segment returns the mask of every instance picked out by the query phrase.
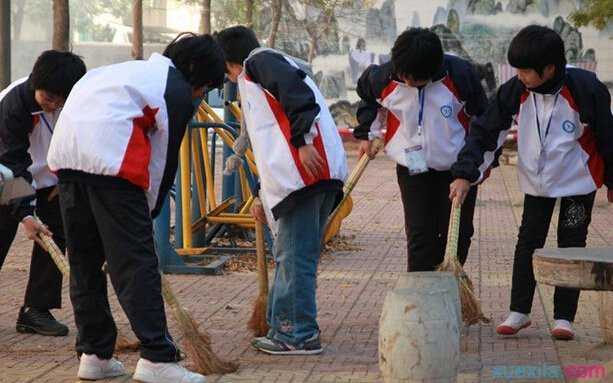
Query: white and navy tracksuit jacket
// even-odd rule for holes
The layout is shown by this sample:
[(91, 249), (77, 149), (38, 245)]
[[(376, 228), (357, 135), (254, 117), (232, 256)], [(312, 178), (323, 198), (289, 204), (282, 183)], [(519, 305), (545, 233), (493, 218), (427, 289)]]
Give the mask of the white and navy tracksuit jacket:
[[(442, 68), (429, 83), (420, 89), (408, 86), (394, 76), (391, 62), (378, 66), (373, 64), (364, 72), (358, 82), (357, 91), (362, 100), (357, 113), (359, 125), (353, 133), (356, 138), (364, 140), (375, 137), (383, 138), (385, 143), (385, 152), (399, 165), (407, 167), (405, 150), (419, 145), (423, 148), (427, 167), (439, 171), (448, 171), (465, 143), (471, 117), (479, 115), (486, 109), (487, 100), (479, 79), (472, 65), (467, 61), (452, 55), (445, 55)], [(418, 120), (422, 109), (421, 136)]]
[(148, 61), (133, 61), (101, 67), (90, 71), (74, 86), (59, 117), (49, 151), (48, 162), (51, 169), (58, 172), (60, 179), (73, 180), (84, 183), (97, 183), (112, 182), (110, 178), (120, 178), (144, 189), (153, 217), (157, 214), (165, 196), (173, 182), (177, 167), (179, 147), (187, 125), (193, 114), (192, 94), (191, 87), (169, 59), (155, 52)]
[[(0, 163), (10, 168), (16, 177), (22, 177), (31, 182), (34, 188), (38, 190), (54, 186), (58, 181), (57, 177), (50, 171), (47, 165), (47, 153), (59, 111), (51, 113), (43, 112), (33, 96), (35, 92), (28, 78), (23, 78), (14, 82), (0, 93)], [(15, 206), (13, 211), (19, 220), (34, 213), (34, 204), (29, 197)]]
[[(277, 51), (261, 48), (253, 51), (244, 63), (244, 69), (238, 79), (238, 83), (245, 122), (255, 157), (260, 177), (261, 188), (259, 194), (266, 211), (276, 219), (293, 208), (301, 199), (317, 192), (332, 190), (341, 193), (347, 170), (346, 157), (340, 136), (323, 97), (313, 80), (304, 73), (292, 59)], [(298, 148), (306, 144), (313, 144), (325, 163), (325, 169), (320, 178), (314, 179), (308, 176), (299, 158)]]
[(592, 72), (576, 68), (566, 68), (566, 72), (539, 89), (529, 90), (516, 76), (502, 85), (487, 112), (473, 123), (466, 145), (452, 169), (454, 177), (467, 179), (472, 182), (478, 181), (491, 160), (491, 153), (503, 144), (505, 135), (514, 120), (518, 125), (519, 180), (521, 191), (529, 195), (553, 198), (589, 194), (605, 184), (613, 189), (613, 118), (610, 108), (610, 95), (607, 89)]

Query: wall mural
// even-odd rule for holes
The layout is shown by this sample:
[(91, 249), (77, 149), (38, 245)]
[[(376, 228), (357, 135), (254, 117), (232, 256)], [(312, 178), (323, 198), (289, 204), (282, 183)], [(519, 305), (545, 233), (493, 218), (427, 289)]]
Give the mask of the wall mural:
[[(351, 6), (336, 10), (333, 18), (328, 18), (317, 9), (306, 6), (302, 2), (287, 0), (286, 6), (288, 10), (281, 23), (277, 48), (311, 63), (314, 76), (324, 95), (332, 105), (332, 112), (339, 126), (354, 126), (356, 102), (355, 86), (357, 78), (368, 65), (386, 62), (389, 58), (389, 51), (397, 35), (411, 26), (430, 27), (440, 36), (446, 51), (468, 59), (476, 65), (486, 90), (490, 96), (499, 85), (515, 75), (514, 69), (506, 63), (506, 53), (511, 39), (523, 26), (534, 23), (548, 26), (559, 32), (566, 44), (566, 53), (569, 64), (597, 72), (604, 81), (613, 81), (612, 57), (607, 58), (608, 62), (599, 62), (599, 50), (589, 44), (596, 42), (604, 49), (613, 50), (610, 40), (613, 35), (613, 27), (600, 32), (591, 29), (590, 43), (586, 43), (583, 33), (572, 25), (567, 18), (580, 5), (581, 0), (435, 0), (426, 2), (419, 0), (355, 0)], [(314, 39), (317, 46), (316, 52), (310, 50)], [(313, 34), (313, 25), (317, 25), (319, 34)], [(265, 29), (261, 35), (268, 36)]]

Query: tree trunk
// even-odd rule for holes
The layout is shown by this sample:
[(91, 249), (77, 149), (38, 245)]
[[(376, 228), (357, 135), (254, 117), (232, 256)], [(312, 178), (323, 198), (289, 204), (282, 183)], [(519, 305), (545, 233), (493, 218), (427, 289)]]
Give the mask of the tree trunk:
[(313, 60), (317, 53), (318, 48), (317, 45), (317, 36), (315, 35), (311, 35), (311, 40), (309, 45), (308, 62), (312, 63)]
[(0, 5), (0, 86), (3, 90), (10, 84), (11, 80), (11, 22), (10, 1), (3, 1)]
[(204, 34), (211, 34), (211, 0), (202, 0), (202, 5), (200, 25), (200, 32)]
[(314, 59), (318, 52), (318, 41), (323, 38), (328, 34), (333, 20), (334, 12), (335, 5), (329, 9), (325, 11), (323, 21), (320, 16), (314, 23), (309, 23), (307, 19), (306, 24), (307, 22), (306, 29), (311, 39), (309, 46), (308, 62), (312, 63), (313, 59)]
[(132, 44), (132, 57), (137, 60), (143, 60), (143, 9), (142, 0), (133, 0), (133, 15), (132, 13), (133, 21)]
[(21, 39), (21, 31), (23, 23), (25, 3), (25, 0), (17, 0), (13, 3), (15, 8), (15, 12), (13, 16), (13, 39), (17, 41)]
[(70, 44), (70, 29), (69, 4), (69, 0), (53, 0), (53, 31), (52, 48), (61, 51), (68, 51)]
[(268, 47), (273, 48), (275, 47), (277, 34), (281, 18), (282, 10), (282, 0), (272, 0), (272, 12), (273, 12), (271, 29), (270, 34), (268, 40)]
[(247, 0), (246, 3), (246, 24), (249, 28), (253, 28), (254, 24), (253, 18), (254, 14), (253, 15), (254, 9), (254, 4), (255, 0)]

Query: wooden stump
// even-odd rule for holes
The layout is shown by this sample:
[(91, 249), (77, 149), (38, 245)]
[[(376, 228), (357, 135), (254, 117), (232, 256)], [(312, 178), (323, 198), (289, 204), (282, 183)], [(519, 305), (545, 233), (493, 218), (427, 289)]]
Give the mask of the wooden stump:
[(613, 345), (613, 292), (600, 292), (600, 323), (603, 335), (603, 340), (605, 344)]
[(608, 360), (613, 356), (613, 248), (566, 248), (562, 249), (540, 249), (535, 252), (533, 263), (535, 278), (538, 283), (562, 287), (577, 288), (583, 290), (593, 290), (600, 291), (600, 324), (602, 332), (603, 343), (588, 352), (589, 358), (593, 359)]
[[(379, 333), (379, 363), (384, 383), (451, 383), (456, 381), (460, 352), (460, 330), (458, 325), (457, 310), (459, 303), (457, 283), (454, 289), (445, 289), (438, 287), (427, 289), (414, 288), (396, 289), (389, 292), (385, 300), (380, 320)], [(435, 271), (431, 274), (443, 274)]]
[(463, 325), (461, 308), (458, 281), (452, 272), (437, 272), (425, 271), (423, 272), (405, 272), (400, 275), (394, 289), (411, 289), (425, 291), (440, 289), (447, 290), (453, 302), (458, 304), (451, 306), (453, 316), (457, 318), (459, 328), (462, 329)]

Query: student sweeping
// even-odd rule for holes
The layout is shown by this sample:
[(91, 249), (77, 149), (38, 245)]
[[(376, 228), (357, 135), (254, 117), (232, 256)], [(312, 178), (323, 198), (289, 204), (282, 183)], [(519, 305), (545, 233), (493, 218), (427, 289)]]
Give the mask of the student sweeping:
[(117, 332), (108, 302), (106, 279), (102, 266), (106, 260), (111, 281), (132, 328), (140, 342), (140, 356), (133, 379), (148, 383), (176, 382), (194, 383), (206, 381), (201, 375), (190, 372), (178, 364), (180, 353), (168, 331), (161, 290), (161, 282), (152, 234), (152, 217), (156, 216), (174, 180), (177, 167), (179, 147), (187, 125), (193, 114), (193, 99), (201, 97), (205, 89), (220, 86), (224, 75), (223, 53), (210, 35), (182, 34), (168, 46), (163, 55), (154, 54), (146, 61), (132, 61), (93, 69), (76, 84), (62, 111), (50, 146), (48, 159), (50, 168), (58, 173), (62, 216), (64, 220), (71, 272), (70, 293), (78, 332), (76, 350), (80, 358), (79, 379), (102, 379), (124, 374), (125, 370), (120, 362), (112, 358)]
[[(513, 120), (518, 123), (518, 167), (520, 188), (525, 195), (522, 220), (515, 251), (512, 282), (510, 313), (505, 321), (496, 328), (499, 334), (512, 335), (531, 324), (529, 317), (536, 285), (532, 263), (533, 251), (544, 246), (556, 200), (561, 200), (557, 232), (558, 247), (585, 247), (596, 190), (604, 184), (608, 187), (608, 201), (613, 203), (613, 119), (610, 108), (610, 93), (593, 73), (577, 68), (567, 68), (563, 41), (557, 33), (546, 27), (532, 25), (523, 29), (513, 38), (508, 51), (508, 61), (517, 71), (517, 75), (500, 87), (495, 98), (485, 114), (473, 124), (467, 143), (452, 168), (455, 179), (451, 188), (451, 197), (464, 198), (472, 183), (479, 181), (492, 159), (492, 152), (502, 145)], [(575, 336), (572, 326), (577, 309), (580, 290), (556, 287), (554, 297), (554, 326), (551, 333), (556, 339), (571, 339)]]
[[(463, 59), (443, 53), (441, 42), (436, 34), (427, 29), (413, 28), (402, 33), (395, 42), (391, 52), (391, 62), (381, 65), (371, 65), (362, 75), (358, 82), (357, 91), (362, 100), (357, 113), (359, 124), (353, 135), (361, 140), (360, 153), (368, 153), (374, 158), (372, 142), (375, 138), (382, 138), (385, 143), (385, 151), (396, 163), (396, 171), (404, 210), (405, 228), (407, 239), (408, 271), (432, 271), (442, 262), (445, 249), (451, 204), (449, 200), (449, 185), (453, 179), (450, 169), (465, 141), (471, 118), (479, 115), (485, 110), (487, 102), (482, 86), (472, 65)], [(466, 261), (473, 232), (473, 216), (478, 186), (472, 186), (462, 207), (458, 257), (462, 264)]]
[[(73, 86), (86, 73), (86, 66), (80, 58), (72, 53), (49, 50), (42, 53), (37, 59), (29, 77), (15, 81), (0, 94), (0, 163), (11, 169), (16, 177), (23, 177), (31, 183), (36, 192), (35, 197), (23, 199), (7, 206), (0, 206), (0, 269), (8, 253), (20, 222), (28, 239), (36, 239), (37, 233), (42, 232), (53, 235), (54, 242), (64, 251), (64, 234), (56, 188), (57, 178), (47, 167), (47, 153), (58, 115)], [(24, 303), (20, 310), (16, 326), (17, 331), (52, 336), (66, 336), (69, 328), (55, 319), (49, 310), (61, 308), (62, 275), (46, 251), (35, 241), (32, 252), (29, 277), (27, 284)], [(34, 217), (35, 213), (48, 227), (43, 226)]]
[(252, 343), (254, 347), (266, 353), (279, 355), (314, 354), (322, 352), (316, 305), (316, 276), (324, 226), (333, 207), (342, 195), (343, 184), (347, 171), (345, 154), (340, 136), (322, 95), (314, 83), (291, 58), (277, 51), (261, 48), (253, 30), (238, 25), (219, 32), (217, 38), (225, 52), (227, 73), (230, 80), (238, 83), (244, 119), (253, 150), (261, 182), (259, 197), (261, 204), (256, 204), (253, 213), (257, 220), (269, 223), (275, 233), (274, 256), (276, 267), (274, 282), (270, 294), (268, 320), (271, 329), (266, 337), (256, 338)]

